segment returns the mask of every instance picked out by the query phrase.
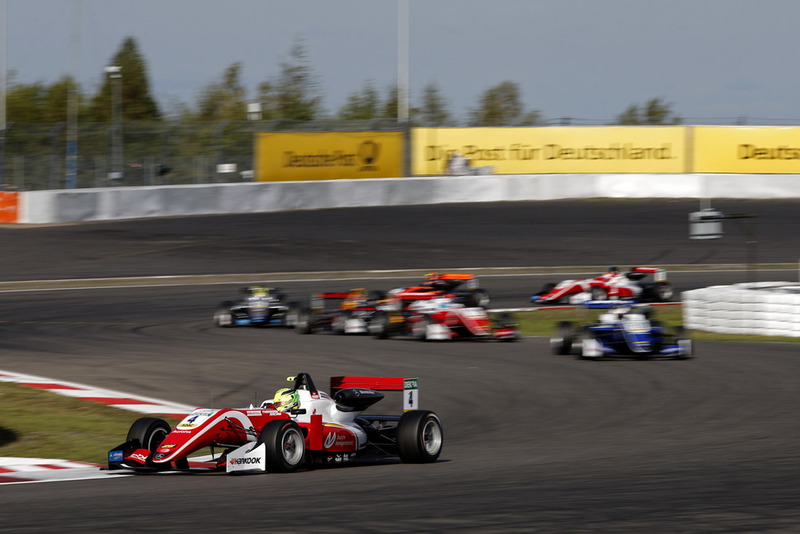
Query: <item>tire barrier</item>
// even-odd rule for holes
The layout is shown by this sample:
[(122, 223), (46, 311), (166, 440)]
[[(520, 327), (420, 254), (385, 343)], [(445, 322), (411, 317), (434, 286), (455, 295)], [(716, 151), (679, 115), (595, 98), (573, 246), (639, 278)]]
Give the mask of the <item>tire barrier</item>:
[(800, 283), (786, 282), (761, 282), (757, 283), (744, 283), (727, 286), (714, 286), (682, 292), (683, 301), (684, 325), (688, 328), (718, 333), (800, 337)]

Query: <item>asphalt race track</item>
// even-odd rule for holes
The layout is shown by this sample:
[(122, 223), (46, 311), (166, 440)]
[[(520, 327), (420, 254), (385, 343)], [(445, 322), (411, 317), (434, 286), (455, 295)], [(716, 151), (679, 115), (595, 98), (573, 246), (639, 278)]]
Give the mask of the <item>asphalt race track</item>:
[[(210, 319), (217, 301), (235, 296), (237, 283), (1, 293), (0, 368), (85, 383), (200, 406), (242, 405), (271, 396), (287, 376), (308, 370), (323, 385), (332, 374), (419, 376), (421, 406), (439, 413), (446, 429), (441, 461), (431, 465), (382, 464), (254, 476), (177, 474), (112, 477), (102, 480), (0, 486), (1, 532), (84, 532), (290, 529), (326, 532), (795, 532), (800, 530), (800, 466), (797, 453), (800, 361), (797, 344), (697, 342), (697, 358), (689, 361), (586, 361), (551, 355), (545, 338), (527, 338), (515, 343), (432, 343), (327, 335), (300, 336), (287, 329), (215, 329)], [(340, 210), (98, 223), (32, 228), (1, 228), (0, 280), (413, 268), (436, 270), (461, 267), (697, 264), (699, 272), (669, 274), (678, 290), (744, 280), (745, 271), (706, 272), (704, 264), (745, 263), (744, 232), (732, 224), (721, 241), (693, 242), (688, 239), (687, 213), (697, 210), (697, 201), (600, 201), (515, 203)], [(797, 263), (800, 201), (715, 201), (713, 206), (727, 213), (757, 213), (758, 261), (765, 263)], [(527, 306), (527, 296), (551, 276), (483, 277), (497, 307)], [(357, 286), (388, 287), (403, 280), (335, 280), (281, 283), (292, 295)], [(761, 279), (797, 279), (796, 271), (760, 272)], [(394, 413), (401, 402), (390, 395), (376, 407)], [(97, 444), (104, 451), (117, 443)]]

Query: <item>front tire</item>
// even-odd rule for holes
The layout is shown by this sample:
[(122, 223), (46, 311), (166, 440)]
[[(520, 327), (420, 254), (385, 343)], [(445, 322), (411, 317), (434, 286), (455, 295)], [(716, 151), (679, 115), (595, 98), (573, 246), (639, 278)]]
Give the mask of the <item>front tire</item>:
[(425, 410), (413, 410), (404, 413), (399, 422), (397, 433), (398, 456), (405, 463), (431, 463), (437, 460), (441, 452), (443, 444), (443, 428), (439, 417), (433, 412)]
[[(131, 426), (127, 435), (126, 441), (136, 440), (139, 444), (139, 448), (146, 449), (152, 452), (156, 451), (165, 438), (171, 431), (170, 425), (164, 419), (149, 417), (143, 417), (136, 420)], [(149, 467), (155, 467), (150, 457), (145, 464)]]
[(308, 308), (304, 308), (299, 311), (296, 319), (295, 329), (298, 334), (309, 334), (313, 333), (312, 311)]
[(228, 327), (233, 326), (234, 322), (234, 318), (233, 314), (231, 310), (231, 303), (224, 302), (217, 308), (214, 314), (214, 324), (219, 327)]
[(387, 339), (389, 336), (389, 317), (387, 313), (383, 311), (377, 311), (370, 320), (368, 326), (368, 333), (379, 339)]
[(572, 353), (573, 339), (573, 327), (571, 322), (567, 321), (560, 321), (557, 325), (556, 330), (550, 341), (551, 350), (554, 355), (568, 355)]
[(274, 420), (268, 422), (263, 428), (258, 438), (257, 445), (264, 443), (266, 450), (266, 464), (268, 472), (294, 472), (304, 464), (305, 448), (305, 443), (303, 434), (300, 428), (293, 420)]
[(675, 329), (675, 336), (677, 344), (681, 349), (681, 354), (677, 355), (677, 359), (684, 360), (694, 358), (694, 347), (691, 339), (683, 326), (677, 326)]

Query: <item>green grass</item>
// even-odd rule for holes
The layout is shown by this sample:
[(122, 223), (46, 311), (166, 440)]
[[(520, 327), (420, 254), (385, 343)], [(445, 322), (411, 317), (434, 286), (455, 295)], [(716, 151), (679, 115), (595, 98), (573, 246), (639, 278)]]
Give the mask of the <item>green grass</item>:
[[(143, 415), (93, 402), (64, 396), (11, 383), (0, 383), (0, 457), (26, 457), (64, 459), (102, 464), (107, 462), (107, 451), (125, 440), (129, 428), (133, 421)], [(178, 421), (168, 419), (171, 425), (175, 425)]]

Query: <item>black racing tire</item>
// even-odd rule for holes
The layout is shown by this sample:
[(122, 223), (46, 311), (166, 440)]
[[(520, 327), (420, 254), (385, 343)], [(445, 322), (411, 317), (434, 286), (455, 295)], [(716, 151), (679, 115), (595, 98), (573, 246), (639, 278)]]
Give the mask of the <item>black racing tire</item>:
[(608, 293), (605, 287), (595, 286), (589, 290), (591, 300), (607, 300), (608, 296)]
[[(171, 430), (170, 425), (164, 419), (149, 417), (142, 417), (133, 422), (129, 430), (127, 436), (126, 441), (136, 440), (139, 444), (139, 448), (146, 449), (154, 453)], [(147, 467), (155, 467), (151, 458), (147, 462)]]
[(571, 354), (573, 349), (574, 333), (573, 324), (567, 320), (558, 322), (554, 333), (550, 340), (551, 352), (556, 355), (567, 355)]
[(669, 282), (661, 281), (655, 283), (654, 289), (653, 291), (655, 300), (658, 302), (663, 302), (670, 301), (674, 294), (674, 290), (672, 285)]
[(264, 442), (266, 451), (266, 466), (268, 472), (294, 472), (304, 465), (305, 457), (305, 443), (303, 433), (299, 426), (293, 421), (287, 419), (271, 420), (262, 428), (257, 441), (257, 446)]
[(399, 422), (397, 432), (397, 444), (399, 458), (405, 463), (431, 463), (437, 461), (443, 446), (443, 428), (440, 419), (434, 412), (425, 410), (412, 410), (404, 413)]
[(376, 311), (370, 320), (368, 326), (368, 333), (378, 339), (386, 339), (390, 336), (389, 317), (385, 311)]
[(432, 322), (431, 317), (424, 315), (420, 317), (419, 321), (413, 323), (411, 327), (411, 335), (413, 339), (421, 341), (427, 341), (427, 328)]
[(345, 328), (346, 322), (350, 317), (352, 311), (346, 310), (337, 312), (331, 317), (331, 323), (330, 323), (332, 332), (336, 334), (345, 334)]
[(676, 326), (674, 330), (675, 339), (677, 344), (682, 347), (685, 351), (683, 354), (679, 354), (676, 359), (684, 360), (694, 358), (695, 354), (694, 345), (686, 330), (683, 326)]
[(469, 305), (476, 307), (486, 308), (490, 305), (491, 299), (489, 293), (485, 290), (481, 288), (478, 288), (470, 290), (469, 295)]
[(297, 320), (301, 306), (299, 302), (294, 301), (287, 303), (287, 308), (284, 314), (282, 321), (282, 326), (289, 328), (295, 328)]
[(231, 309), (232, 303), (227, 301), (220, 304), (214, 312), (214, 324), (219, 327), (229, 327), (234, 325), (234, 317)]
[(575, 351), (575, 357), (582, 360), (585, 359), (600, 359), (598, 358), (591, 358), (583, 356), (583, 348), (584, 340), (592, 339), (595, 337), (593, 332), (589, 327), (585, 327), (581, 330), (577, 344), (578, 346), (577, 351)]
[(313, 320), (312, 313), (310, 308), (304, 308), (299, 311), (297, 317), (297, 321), (295, 325), (295, 331), (299, 334), (313, 334)]

